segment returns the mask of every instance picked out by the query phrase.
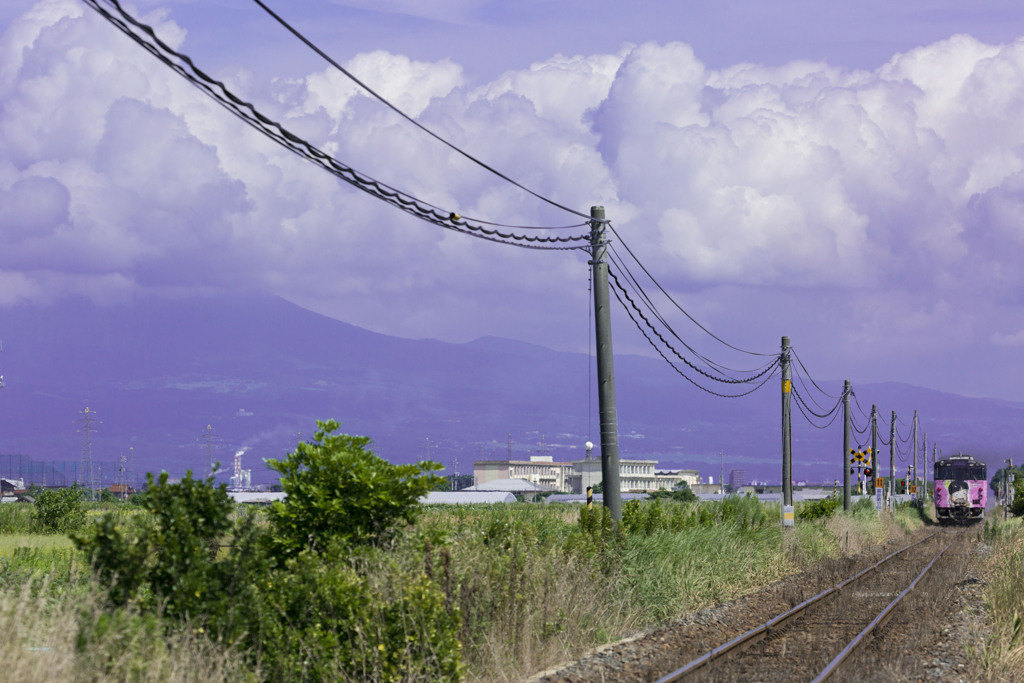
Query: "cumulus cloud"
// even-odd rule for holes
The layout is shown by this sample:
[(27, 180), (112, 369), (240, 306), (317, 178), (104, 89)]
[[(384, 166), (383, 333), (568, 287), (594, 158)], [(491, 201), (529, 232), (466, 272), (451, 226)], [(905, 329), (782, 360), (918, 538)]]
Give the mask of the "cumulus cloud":
[[(475, 86), (465, 84), (461, 66), (448, 60), (428, 63), (380, 51), (358, 55), (346, 66), (424, 124), (531, 188), (581, 211), (602, 202), (620, 232), (657, 277), (678, 294), (717, 290), (826, 289), (850, 298), (852, 338), (867, 339), (886, 317), (877, 307), (906, 318), (891, 331), (909, 339), (958, 318), (982, 315), (964, 298), (995, 296), (1017, 305), (1024, 234), (1024, 135), (1016, 116), (1024, 104), (1024, 42), (990, 46), (966, 35), (898, 54), (876, 71), (852, 71), (806, 60), (772, 68), (750, 63), (712, 70), (684, 43), (626, 45), (618, 54), (555, 56)], [(100, 298), (150, 288), (262, 287), (359, 324), (394, 333), (459, 339), (490, 333), (529, 337), (523, 322), (555, 328), (566, 310), (586, 312), (585, 256), (542, 254), (496, 247), (417, 222), (339, 182), (255, 134), (73, 0), (44, 0), (7, 27), (0, 39), (0, 161), (1, 305), (86, 291)], [(331, 69), (296, 78), (264, 80), (240, 70), (217, 74), (265, 113), (349, 164), (426, 200), (483, 219), (518, 224), (578, 223), (478, 168), (397, 117)], [(163, 12), (146, 17), (165, 40), (189, 52), (187, 33)], [(1017, 336), (979, 334), (993, 345)], [(899, 291), (898, 306), (878, 294)], [(553, 344), (576, 346), (567, 332)]]

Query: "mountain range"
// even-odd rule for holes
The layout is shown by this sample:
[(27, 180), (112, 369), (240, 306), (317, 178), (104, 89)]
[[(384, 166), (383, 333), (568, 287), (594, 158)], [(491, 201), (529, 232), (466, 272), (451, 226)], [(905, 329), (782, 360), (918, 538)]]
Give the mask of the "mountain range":
[[(280, 457), (314, 432), (317, 419), (337, 419), (345, 432), (370, 436), (375, 453), (396, 463), (432, 459), (454, 472), (469, 473), (474, 460), (549, 454), (559, 461), (583, 458), (585, 441), (600, 442), (594, 364), (588, 354), (564, 352), (506, 339), (484, 338), (462, 344), (385, 336), (317, 314), (269, 294), (249, 293), (182, 299), (150, 297), (107, 307), (81, 300), (0, 309), (0, 369), (7, 386), (0, 391), (0, 473), (58, 482), (74, 478), (86, 452), (106, 483), (115, 481), (122, 455), (132, 480), (146, 471), (204, 471), (209, 454), (228, 471), (238, 450), (255, 483), (274, 480), (262, 459)], [(745, 468), (748, 479), (780, 481), (780, 388), (774, 379), (749, 397), (719, 399), (683, 380), (660, 359), (628, 355), (615, 357), (621, 458), (658, 459), (660, 468), (691, 468), (716, 478), (734, 468)], [(897, 383), (855, 385), (855, 422), (863, 430), (871, 403), (880, 406), (879, 433), (887, 441), (891, 411), (896, 410), (899, 452), (909, 459), (912, 414), (919, 411), (922, 431), (947, 454), (963, 450), (987, 460), (993, 469), (1017, 454), (1024, 403), (961, 396)], [(793, 406), (793, 473), (796, 480), (831, 481), (842, 476), (842, 419), (823, 429), (810, 425)], [(817, 381), (827, 395), (840, 396), (842, 381)], [(825, 413), (837, 400), (817, 393), (821, 407), (810, 407)], [(854, 433), (854, 447), (870, 444), (868, 436)], [(883, 473), (888, 474), (889, 448), (882, 446)], [(86, 407), (91, 423), (83, 430)]]

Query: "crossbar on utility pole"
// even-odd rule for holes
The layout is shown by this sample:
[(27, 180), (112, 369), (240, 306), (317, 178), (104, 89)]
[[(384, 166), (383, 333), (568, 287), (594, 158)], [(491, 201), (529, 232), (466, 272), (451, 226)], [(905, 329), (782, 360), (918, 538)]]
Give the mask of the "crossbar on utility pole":
[(609, 511), (613, 520), (620, 522), (622, 518), (617, 433), (617, 418), (615, 394), (610, 312), (605, 211), (603, 206), (591, 206), (591, 258), (594, 292), (595, 326), (601, 441), (603, 504)]
[(843, 444), (843, 456), (842, 460), (843, 472), (843, 507), (844, 511), (851, 511), (850, 469), (849, 458), (851, 450), (850, 444), (851, 436), (851, 425), (850, 404), (851, 384), (849, 380), (845, 380), (843, 392), (843, 413), (844, 421)]
[(782, 480), (784, 506), (793, 506), (792, 478), (791, 427), (791, 392), (792, 388), (790, 358), (790, 338), (784, 335), (781, 339), (781, 350), (780, 363), (782, 375)]

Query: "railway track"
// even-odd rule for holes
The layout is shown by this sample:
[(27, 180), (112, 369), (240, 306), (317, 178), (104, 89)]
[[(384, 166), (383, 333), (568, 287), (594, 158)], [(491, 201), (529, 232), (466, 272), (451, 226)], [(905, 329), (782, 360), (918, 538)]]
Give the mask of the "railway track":
[(698, 657), (659, 679), (658, 683), (694, 680), (795, 681), (822, 681), (836, 677), (858, 679), (857, 655), (885, 625), (917, 587), (924, 583), (929, 572), (953, 543), (955, 533), (934, 533), (891, 554), (854, 575)]

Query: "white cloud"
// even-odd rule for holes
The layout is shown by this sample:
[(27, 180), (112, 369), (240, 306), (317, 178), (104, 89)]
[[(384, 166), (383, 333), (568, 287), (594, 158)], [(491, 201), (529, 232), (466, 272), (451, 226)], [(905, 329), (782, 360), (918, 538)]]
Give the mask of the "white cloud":
[(990, 342), (998, 346), (1013, 347), (1019, 347), (1024, 346), (1024, 328), (1015, 333), (1011, 334), (1005, 334), (997, 332), (992, 334), (990, 338)]
[[(1024, 103), (1024, 42), (988, 46), (964, 35), (895, 56), (877, 71), (846, 71), (824, 63), (796, 62), (769, 69), (752, 63), (711, 70), (682, 43), (630, 45), (617, 54), (553, 57), (469, 89), (461, 66), (447, 60), (423, 62), (379, 51), (358, 55), (346, 65), (423, 123), (531, 188), (583, 212), (599, 202), (640, 257), (673, 291), (798, 288), (856, 296), (865, 305), (849, 305), (853, 328), (874, 329), (890, 313), (906, 319), (891, 331), (905, 340), (949, 324), (973, 300), (990, 292), (1009, 300), (1024, 282), (1017, 267), (1024, 252), (1024, 132), (1016, 114)], [(264, 287), (352, 321), (392, 333), (460, 339), (489, 333), (534, 338), (526, 328), (558, 327), (563, 312), (579, 308), (585, 324), (586, 274), (583, 256), (518, 251), (471, 240), (406, 217), (260, 138), (74, 1), (46, 0), (7, 27), (0, 42), (0, 226), (5, 246), (0, 262), (5, 302), (47, 299), (75, 289), (118, 297), (135, 288)], [(330, 69), (269, 82), (246, 72), (232, 72), (227, 80), (269, 115), (364, 172), (463, 215), (517, 224), (577, 222), (480, 169), (393, 115)], [(159, 13), (150, 16), (160, 34), (189, 52), (186, 32)], [(731, 313), (710, 301), (705, 307), (721, 324)], [(972, 329), (985, 329), (984, 312), (976, 311)], [(897, 305), (877, 293), (900, 291)], [(555, 344), (578, 345), (566, 331)]]

